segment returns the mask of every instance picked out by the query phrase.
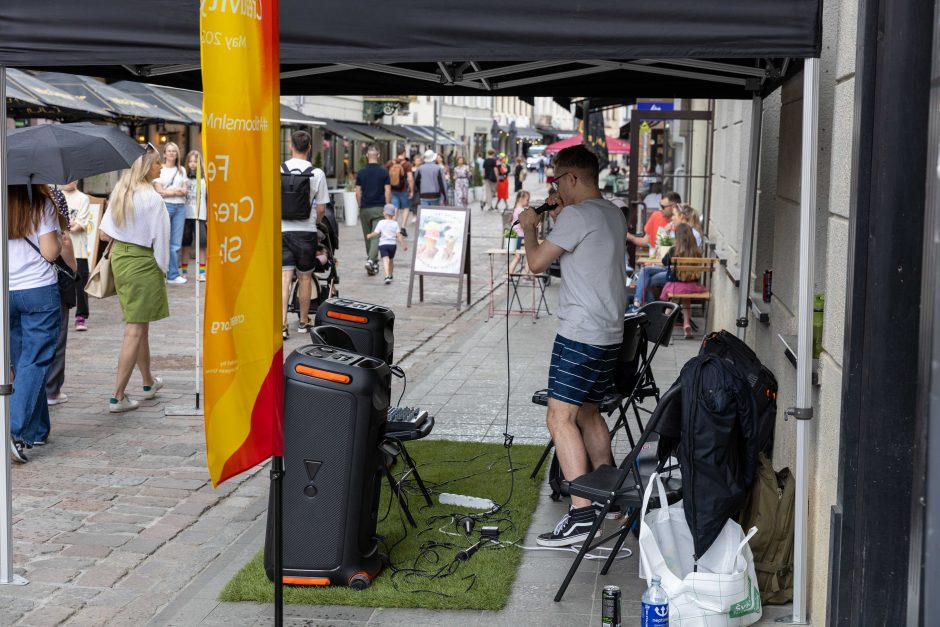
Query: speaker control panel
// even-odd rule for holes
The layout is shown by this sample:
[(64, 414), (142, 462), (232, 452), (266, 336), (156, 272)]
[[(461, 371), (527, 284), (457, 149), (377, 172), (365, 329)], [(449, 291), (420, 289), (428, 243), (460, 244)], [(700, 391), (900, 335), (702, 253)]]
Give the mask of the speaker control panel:
[(331, 303), (337, 306), (345, 307), (351, 309), (366, 311), (371, 310), (374, 306), (374, 305), (357, 301), (348, 300), (346, 299), (335, 298), (331, 299)]

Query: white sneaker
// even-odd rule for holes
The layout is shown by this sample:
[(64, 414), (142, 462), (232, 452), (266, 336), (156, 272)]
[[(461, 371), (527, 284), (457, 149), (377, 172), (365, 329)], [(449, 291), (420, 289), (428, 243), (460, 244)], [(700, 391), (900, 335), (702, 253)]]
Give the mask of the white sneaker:
[(179, 285), (188, 283), (186, 278), (182, 276), (178, 276), (177, 278), (170, 280), (172, 279), (167, 279), (165, 283), (170, 284)]
[(146, 385), (143, 386), (143, 399), (152, 399), (156, 397), (158, 391), (163, 387), (164, 383), (160, 377), (154, 377), (154, 381), (152, 385), (148, 386)]
[(136, 401), (132, 400), (129, 396), (125, 395), (124, 399), (120, 400), (114, 397), (111, 398), (109, 402), (109, 413), (121, 413), (137, 409), (140, 404)]
[(66, 394), (60, 392), (57, 396), (53, 397), (47, 397), (47, 405), (52, 406), (64, 403), (68, 401), (68, 398)]

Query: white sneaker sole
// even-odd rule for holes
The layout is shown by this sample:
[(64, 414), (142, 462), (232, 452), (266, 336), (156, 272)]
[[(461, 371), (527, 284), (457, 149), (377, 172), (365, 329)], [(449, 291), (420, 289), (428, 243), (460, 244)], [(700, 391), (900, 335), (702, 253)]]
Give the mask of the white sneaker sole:
[(539, 536), (536, 540), (538, 545), (546, 547), (566, 547), (571, 545), (580, 543), (587, 539), (589, 532), (585, 531), (574, 535), (556, 539), (544, 539)]

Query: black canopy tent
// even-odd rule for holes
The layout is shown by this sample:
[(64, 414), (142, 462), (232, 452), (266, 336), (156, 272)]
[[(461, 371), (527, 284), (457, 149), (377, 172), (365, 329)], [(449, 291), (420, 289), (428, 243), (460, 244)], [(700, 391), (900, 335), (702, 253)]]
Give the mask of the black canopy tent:
[[(740, 316), (746, 320), (751, 244), (755, 212), (762, 98), (805, 67), (801, 216), (797, 411), (807, 418), (812, 412), (810, 385), (815, 176), (816, 112), (818, 108), (818, 59), (821, 48), (821, 0), (725, 0), (717, 4), (691, 0), (662, 0), (656, 3), (585, 0), (579, 3), (489, 0), (460, 4), (416, 0), (404, 12), (398, 5), (368, 0), (352, 11), (344, 4), (280, 1), (282, 94), (364, 94), (493, 95), (630, 98), (634, 97), (752, 99), (752, 123), (741, 265)], [(191, 89), (200, 89), (198, 11), (192, 0), (160, 0), (146, 4), (106, 0), (80, 6), (68, 0), (48, 0), (42, 3), (6, 3), (0, 6), (0, 100), (4, 104), (4, 66), (93, 74), (112, 80), (138, 80)], [(807, 513), (805, 464), (801, 459), (806, 421), (797, 421), (798, 486), (794, 621), (805, 622), (806, 588), (805, 524)], [(12, 581), (9, 463), (0, 470), (0, 553), (0, 583)], [(9, 359), (4, 332), (0, 354), (0, 385), (9, 384)], [(201, 10), (234, 10), (226, 0), (203, 0)], [(0, 131), (0, 185), (5, 185), (5, 135)], [(269, 6), (262, 0), (249, 3), (261, 13)], [(8, 417), (8, 398), (0, 395), (3, 414)], [(0, 313), (6, 320), (6, 289)], [(6, 285), (6, 263), (0, 271)], [(140, 37), (145, 23), (148, 37)]]

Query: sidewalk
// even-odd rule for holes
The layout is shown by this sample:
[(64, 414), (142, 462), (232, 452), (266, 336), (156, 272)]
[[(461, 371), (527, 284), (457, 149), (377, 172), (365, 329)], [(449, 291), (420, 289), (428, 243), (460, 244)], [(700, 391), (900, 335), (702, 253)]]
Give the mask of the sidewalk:
[[(122, 326), (115, 298), (93, 302), (88, 333), (70, 333), (65, 389), (70, 401), (52, 409), (53, 432), (48, 446), (32, 449), (29, 464), (13, 467), (15, 567), (31, 581), (26, 587), (0, 587), (0, 625), (154, 625), (224, 625), (231, 627), (274, 624), (270, 605), (218, 603), (218, 590), (261, 547), (268, 486), (267, 470), (262, 466), (212, 489), (206, 469), (202, 417), (163, 415), (168, 406), (180, 408), (194, 405), (194, 285), (170, 286), (172, 318), (152, 325), (153, 370), (167, 381), (159, 397), (127, 415), (108, 415), (106, 407), (113, 383)], [(403, 404), (421, 406), (437, 416), (433, 437), (502, 443), (506, 417), (506, 318), (486, 319), (489, 270), (484, 250), (499, 246), (501, 216), (473, 209), (472, 308), (455, 309), (457, 281), (440, 278), (426, 279), (425, 303), (406, 308), (409, 253), (399, 259), (395, 284), (386, 287), (363, 271), (364, 250), (358, 226), (341, 229), (341, 296), (390, 306), (396, 312), (395, 355), (409, 376)], [(643, 585), (636, 575), (637, 555), (618, 562), (607, 577), (597, 577), (598, 562), (585, 562), (561, 604), (550, 600), (573, 556), (567, 553), (534, 551), (526, 553), (507, 609), (501, 612), (445, 612), (335, 607), (287, 607), (287, 625), (522, 625), (577, 625), (598, 623), (600, 591), (608, 582), (623, 587), (625, 620), (634, 622)], [(517, 443), (545, 443), (544, 409), (530, 403), (531, 391), (544, 387), (556, 318), (509, 318), (511, 378), (510, 430)], [(656, 379), (666, 387), (699, 343), (679, 341), (656, 356)], [(545, 492), (535, 515), (526, 546), (534, 546), (534, 535), (554, 526), (564, 507), (549, 500)], [(293, 315), (285, 355), (304, 343)], [(548, 287), (549, 306), (556, 310), (558, 283)], [(498, 307), (505, 301), (504, 285), (495, 293)], [(400, 380), (394, 380), (393, 399), (401, 392)]]

